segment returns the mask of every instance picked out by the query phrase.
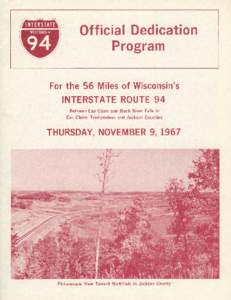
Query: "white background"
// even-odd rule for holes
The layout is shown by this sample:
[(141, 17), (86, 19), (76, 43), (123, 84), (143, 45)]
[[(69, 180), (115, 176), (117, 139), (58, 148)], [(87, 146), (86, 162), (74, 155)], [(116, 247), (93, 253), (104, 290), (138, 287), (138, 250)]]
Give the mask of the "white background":
[[(0, 124), (1, 146), (0, 159), (1, 201), (0, 205), (1, 215), (0, 255), (1, 261), (0, 297), (5, 300), (20, 299), (147, 299), (230, 299), (231, 250), (230, 235), (230, 171), (231, 164), (230, 129), (230, 98), (231, 94), (230, 85), (231, 50), (230, 43), (231, 30), (230, 23), (231, 2), (227, 0), (219, 1), (186, 1), (151, 1), (109, 1), (39, 1), (2, 1), (1, 19), (1, 96), (0, 109), (1, 115)], [(103, 147), (121, 148), (219, 148), (221, 152), (221, 212), (220, 234), (221, 240), (221, 278), (217, 280), (172, 280), (172, 287), (58, 287), (56, 280), (10, 280), (10, 229), (11, 225), (10, 212), (11, 170), (11, 149), (82, 148), (105, 148)], [(220, 9), (220, 70), (75, 70), (46, 70), (10, 69), (9, 54), (9, 9), (24, 8), (189, 8)], [(59, 92), (51, 93), (48, 88), (49, 81), (65, 82), (70, 80), (83, 81), (106, 80), (116, 82), (131, 80), (162, 81), (176, 80), (183, 84), (179, 92), (171, 93), (164, 114), (166, 118), (161, 125), (166, 126), (178, 126), (183, 128), (183, 134), (176, 138), (159, 138), (154, 140), (148, 137), (114, 138), (103, 137), (87, 138), (50, 138), (45, 133), (44, 128), (51, 127), (67, 127), (67, 121), (63, 120), (64, 108), (59, 101)], [(86, 123), (85, 127), (89, 126), (102, 127), (104, 122)], [(210, 48), (208, 43), (207, 51), (203, 55), (203, 59), (207, 60), (206, 53), (210, 56)], [(22, 63), (26, 59), (22, 54)], [(20, 64), (20, 59), (13, 62)], [(123, 122), (116, 126), (124, 126)], [(89, 55), (86, 49), (85, 56)]]

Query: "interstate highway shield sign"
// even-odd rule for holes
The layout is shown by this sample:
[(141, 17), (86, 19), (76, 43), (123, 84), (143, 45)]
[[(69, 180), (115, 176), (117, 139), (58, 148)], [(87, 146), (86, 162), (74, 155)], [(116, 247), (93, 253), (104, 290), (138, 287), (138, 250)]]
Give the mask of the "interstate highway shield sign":
[(46, 56), (50, 54), (55, 48), (58, 42), (59, 38), (59, 30), (57, 22), (54, 20), (47, 20), (39, 19), (37, 20), (25, 20), (22, 26), (21, 32), (21, 36), (22, 42), (26, 50), (31, 54), (36, 57), (41, 58)]

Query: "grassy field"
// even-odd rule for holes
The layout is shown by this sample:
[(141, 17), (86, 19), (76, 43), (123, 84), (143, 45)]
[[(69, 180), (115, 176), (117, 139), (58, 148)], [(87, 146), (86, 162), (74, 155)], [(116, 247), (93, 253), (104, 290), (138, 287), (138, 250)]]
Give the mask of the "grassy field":
[[(163, 193), (152, 192), (138, 193), (107, 193), (102, 196), (98, 193), (85, 192), (63, 191), (31, 192), (21, 191), (19, 192), (12, 192), (12, 226), (13, 230), (20, 237), (25, 236), (25, 240), (37, 241), (49, 232), (57, 231), (60, 225), (66, 221), (72, 224), (76, 231), (77, 235), (83, 237), (91, 237), (95, 236), (98, 225), (99, 216), (101, 207), (103, 207), (103, 237), (110, 239), (113, 237), (114, 223), (119, 218), (122, 211), (131, 206), (134, 200), (141, 199), (142, 205), (149, 216), (149, 220), (152, 225), (154, 235), (161, 236), (165, 235), (168, 226), (171, 219), (171, 215), (168, 210), (165, 198)], [(31, 234), (26, 234), (31, 231)]]

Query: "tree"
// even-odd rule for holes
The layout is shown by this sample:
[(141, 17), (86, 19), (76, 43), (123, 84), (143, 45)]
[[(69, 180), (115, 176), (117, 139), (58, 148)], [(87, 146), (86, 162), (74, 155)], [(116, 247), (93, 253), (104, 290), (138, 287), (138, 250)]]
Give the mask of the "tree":
[(204, 150), (200, 150), (200, 155), (197, 159), (193, 161), (193, 170), (187, 175), (190, 181), (190, 185), (189, 187), (191, 198), (196, 204), (198, 209), (203, 213), (213, 217), (214, 221), (218, 223), (219, 219), (219, 150), (215, 149), (208, 149)]
[(18, 235), (16, 232), (15, 234), (12, 227), (11, 230), (11, 264), (12, 276), (13, 278), (17, 277), (17, 259), (19, 255), (19, 250), (17, 245)]
[(92, 277), (93, 272), (92, 271), (92, 265), (91, 263), (92, 257), (89, 250), (90, 242), (86, 240), (82, 240), (78, 237), (79, 238), (75, 237), (74, 232), (70, 229), (72, 229), (70, 224), (66, 222), (60, 226), (60, 230), (57, 235), (56, 240), (57, 238), (57, 261), (56, 268), (59, 278), (82, 278), (87, 276)]
[(110, 168), (114, 157), (118, 157), (118, 154), (114, 153), (113, 153), (112, 149), (105, 149), (102, 154), (97, 157), (99, 161), (100, 170), (97, 174), (98, 179), (101, 184), (101, 189), (100, 193), (101, 198), (101, 202), (99, 214), (99, 218), (97, 235), (96, 242), (96, 248), (95, 269), (95, 278), (98, 278), (99, 272), (99, 267), (100, 247), (101, 239), (102, 227), (102, 223), (104, 203), (104, 195), (109, 181), (110, 173), (111, 169)]
[(22, 273), (18, 272), (18, 277), (23, 279), (28, 278), (39, 278), (43, 279), (66, 278), (68, 279), (73, 278), (91, 278), (94, 276), (93, 251), (89, 250), (93, 247), (93, 240), (76, 238), (71, 226), (71, 225), (66, 222), (60, 225), (60, 230), (54, 234), (49, 233), (43, 238), (33, 244), (31, 251), (25, 253), (27, 262)]
[(207, 269), (210, 270), (206, 276), (209, 278), (217, 278), (219, 275), (219, 149), (205, 149), (200, 151), (200, 155), (197, 159), (193, 161), (193, 169), (188, 176), (190, 180), (190, 187), (189, 187), (191, 199), (195, 202), (198, 216), (204, 216), (207, 218), (195, 226), (195, 232), (200, 239), (200, 246), (207, 258)]
[(182, 181), (175, 179), (171, 180), (166, 192), (167, 199), (170, 207), (174, 215), (170, 228), (175, 237), (175, 242), (172, 262), (179, 262), (178, 272), (177, 276), (189, 278), (217, 278), (219, 275), (219, 150), (204, 149), (206, 150), (200, 150), (200, 155), (193, 162), (193, 169), (188, 175), (190, 183), (187, 189), (184, 189)]
[(11, 228), (11, 259), (13, 260), (18, 254), (17, 239), (18, 241), (18, 234), (13, 232), (13, 228)]
[(181, 264), (182, 268), (182, 276), (187, 278), (189, 275), (190, 264), (188, 238), (189, 231), (191, 230), (192, 212), (192, 204), (188, 196), (188, 192), (184, 189), (183, 180), (171, 179), (165, 193), (169, 206), (172, 211), (174, 215), (174, 218), (170, 226), (170, 232), (175, 235), (175, 240), (178, 245), (178, 248), (176, 252), (176, 260)]
[(41, 239), (36, 243), (33, 245), (32, 250), (28, 258), (28, 260), (24, 273), (24, 278), (46, 279), (53, 278), (58, 278), (56, 271), (55, 273), (57, 266), (57, 243), (54, 236), (50, 236), (48, 235)]
[(111, 166), (113, 162), (113, 158), (115, 158), (119, 156), (119, 154), (112, 151), (112, 149), (105, 149), (97, 158), (99, 162), (100, 171), (96, 174), (98, 179), (101, 184), (101, 194), (104, 194), (108, 185), (110, 176), (111, 174)]
[(218, 192), (219, 190), (219, 150), (215, 149), (206, 149), (204, 150), (200, 150), (201, 154), (197, 159), (193, 161), (193, 171), (190, 172), (188, 176), (191, 181), (191, 189), (193, 188), (195, 190), (199, 192), (203, 192), (207, 191)]
[(105, 247), (103, 255), (105, 256), (101, 267), (101, 276), (105, 278), (152, 278), (154, 273), (153, 258), (153, 237), (155, 234), (152, 229), (149, 221), (150, 217), (145, 211), (140, 198), (136, 198), (133, 202), (132, 206), (126, 208), (120, 211), (119, 216), (115, 223), (115, 228), (113, 236), (115, 235), (114, 240)]

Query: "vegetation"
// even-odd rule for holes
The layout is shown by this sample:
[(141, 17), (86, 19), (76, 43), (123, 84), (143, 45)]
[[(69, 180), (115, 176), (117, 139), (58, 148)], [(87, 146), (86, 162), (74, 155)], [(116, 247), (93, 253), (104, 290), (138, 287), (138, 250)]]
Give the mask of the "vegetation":
[[(219, 150), (201, 150), (199, 157), (193, 163), (193, 169), (188, 175), (190, 183), (187, 187), (181, 180), (171, 179), (166, 189), (164, 196), (167, 203), (169, 212), (172, 216), (169, 228), (166, 236), (162, 236), (157, 233), (152, 223), (152, 219), (147, 210), (141, 196), (136, 196), (130, 206), (123, 209), (113, 219), (113, 236), (109, 239), (103, 238), (100, 231), (95, 238), (81, 238), (77, 235), (75, 226), (65, 223), (61, 225), (57, 233), (51, 233), (32, 245), (22, 244), (20, 250), (17, 246), (17, 236), (12, 234), (12, 263), (15, 267), (13, 277), (18, 278), (123, 278), (219, 278)], [(102, 228), (104, 213), (97, 214), (100, 219), (99, 228)], [(21, 262), (22, 252), (24, 260)]]

